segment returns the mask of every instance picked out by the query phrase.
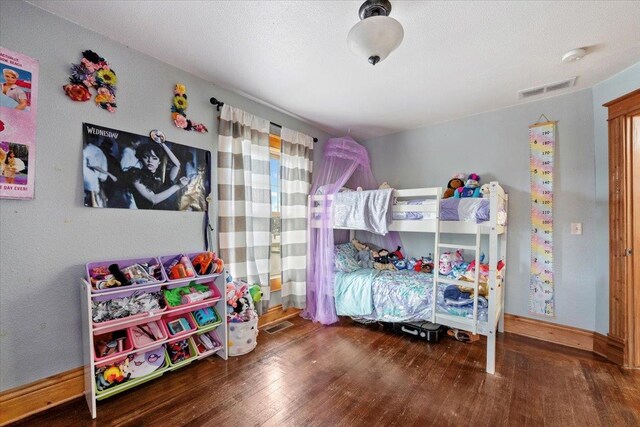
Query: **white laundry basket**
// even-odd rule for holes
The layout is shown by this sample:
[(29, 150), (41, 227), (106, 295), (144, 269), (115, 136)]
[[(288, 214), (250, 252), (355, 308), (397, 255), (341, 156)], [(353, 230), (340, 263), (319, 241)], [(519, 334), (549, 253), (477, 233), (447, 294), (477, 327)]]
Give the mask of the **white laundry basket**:
[(246, 354), (252, 351), (257, 346), (258, 324), (258, 316), (256, 316), (252, 319), (244, 322), (228, 322), (228, 356), (237, 356)]

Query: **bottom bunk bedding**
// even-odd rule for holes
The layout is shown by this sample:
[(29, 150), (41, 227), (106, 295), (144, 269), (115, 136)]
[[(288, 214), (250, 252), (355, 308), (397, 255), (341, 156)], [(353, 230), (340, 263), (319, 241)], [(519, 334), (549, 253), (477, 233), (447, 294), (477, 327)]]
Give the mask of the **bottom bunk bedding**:
[[(430, 320), (432, 312), (433, 284), (433, 275), (409, 270), (392, 271), (386, 270), (361, 269), (351, 272), (336, 272), (334, 290), (337, 315), (343, 315), (365, 320), (388, 322), (406, 322)], [(473, 305), (459, 296), (451, 294), (451, 289), (447, 290), (448, 285), (441, 283), (438, 287), (437, 299), (438, 313), (449, 314), (473, 319)], [(486, 325), (488, 314), (487, 301), (480, 296), (478, 307), (479, 330), (482, 322)]]

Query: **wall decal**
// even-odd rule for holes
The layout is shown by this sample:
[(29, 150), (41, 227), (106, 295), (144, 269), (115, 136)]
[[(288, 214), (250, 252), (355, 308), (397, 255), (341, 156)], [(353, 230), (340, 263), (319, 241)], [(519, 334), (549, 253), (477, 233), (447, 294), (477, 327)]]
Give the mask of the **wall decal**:
[(115, 72), (106, 61), (106, 60), (91, 50), (82, 51), (83, 58), (79, 64), (72, 64), (71, 69), (70, 83), (63, 86), (63, 88), (68, 97), (74, 101), (83, 102), (90, 100), (92, 96), (90, 90), (92, 88), (96, 89), (95, 104), (110, 112), (115, 112), (117, 107), (115, 93), (116, 91), (117, 77)]
[(174, 91), (174, 96), (171, 108), (172, 116), (175, 126), (190, 131), (195, 131), (201, 133), (205, 133), (209, 131), (203, 124), (199, 123), (193, 122), (187, 118), (186, 113), (188, 103), (186, 91), (186, 87), (182, 84), (176, 84)]
[(555, 144), (555, 130), (556, 122), (548, 121), (531, 125), (529, 131), (530, 156), (531, 196), (531, 261), (529, 307), (529, 313), (551, 317), (555, 316), (554, 286), (553, 273), (553, 164)]

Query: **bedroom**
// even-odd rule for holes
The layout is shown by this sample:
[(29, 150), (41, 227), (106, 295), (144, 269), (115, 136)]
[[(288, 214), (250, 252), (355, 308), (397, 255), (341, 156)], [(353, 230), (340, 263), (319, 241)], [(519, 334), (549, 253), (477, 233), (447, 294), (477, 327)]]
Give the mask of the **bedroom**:
[[(640, 47), (637, 41), (638, 3), (570, 3), (547, 15), (538, 13), (551, 5), (507, 6), (394, 1), (391, 16), (404, 26), (405, 37), (398, 49), (374, 67), (350, 52), (345, 39), (350, 28), (358, 22), (359, 2), (264, 3), (261, 8), (249, 2), (212, 2), (208, 18), (212, 20), (212, 51), (197, 51), (187, 33), (198, 21), (198, 8), (183, 6), (184, 20), (172, 21), (166, 9), (152, 3), (36, 2), (0, 2), (0, 46), (39, 60), (40, 77), (34, 200), (24, 201), (5, 199), (0, 203), (0, 350), (2, 405), (30, 386), (67, 400), (68, 423), (91, 418), (77, 391), (83, 358), (79, 281), (87, 262), (202, 250), (202, 215), (196, 213), (152, 212), (86, 208), (82, 199), (82, 122), (142, 134), (159, 127), (171, 141), (217, 153), (219, 112), (209, 102), (210, 97), (319, 140), (314, 146), (314, 171), (319, 169), (327, 140), (350, 134), (368, 150), (374, 177), (400, 189), (445, 186), (454, 174), (476, 172), (484, 183), (498, 181), (509, 194), (508, 272), (504, 306), (517, 328), (564, 338), (585, 352), (508, 333), (497, 345), (496, 377), (485, 374), (485, 341), (468, 345), (446, 338), (433, 345), (346, 322), (340, 328), (322, 327), (295, 317), (291, 328), (273, 335), (260, 331), (257, 348), (247, 357), (260, 372), (255, 396), (265, 417), (247, 418), (262, 424), (290, 413), (287, 404), (301, 412), (306, 405), (292, 404), (303, 392), (303, 382), (287, 389), (276, 382), (302, 359), (321, 356), (321, 346), (331, 347), (330, 356), (342, 361), (381, 352), (383, 357), (371, 360), (372, 370), (391, 382), (389, 375), (411, 375), (395, 366), (383, 369), (397, 357), (408, 370), (415, 354), (427, 370), (443, 366), (441, 387), (434, 385), (436, 378), (419, 375), (431, 397), (483, 384), (482, 394), (509, 393), (513, 400), (533, 399), (556, 410), (551, 424), (567, 420), (549, 400), (567, 388), (545, 389), (545, 369), (555, 358), (584, 382), (565, 377), (555, 382), (565, 387), (595, 387), (595, 373), (610, 373), (611, 383), (600, 385), (601, 401), (584, 394), (573, 405), (594, 406), (616, 425), (638, 418), (639, 403), (628, 395), (639, 386), (637, 375), (593, 354), (594, 337), (610, 334), (608, 112), (602, 105), (640, 88)], [(531, 216), (528, 127), (543, 115), (558, 123), (554, 209), (555, 319), (529, 315)], [(118, 110), (114, 115), (87, 103), (72, 102), (61, 89), (69, 78), (69, 68), (87, 48), (104, 56), (118, 73)], [(308, 408), (319, 424), (358, 424), (358, 413), (348, 414), (344, 408), (358, 391), (347, 387), (349, 376), (339, 376), (348, 366), (334, 367), (324, 359), (315, 359), (327, 376), (304, 363), (303, 378), (330, 390)], [(159, 392), (208, 374), (214, 375), (223, 361), (195, 364), (98, 405), (98, 419), (134, 394), (145, 400), (146, 390)], [(180, 82), (189, 90), (189, 117), (205, 124), (210, 133), (184, 132), (173, 125), (169, 111), (174, 86)], [(516, 91), (562, 80), (577, 75), (576, 87), (520, 101)], [(402, 233), (403, 249), (416, 258), (433, 251), (433, 241), (414, 233)], [(233, 18), (246, 17), (234, 26), (249, 27), (262, 19), (270, 26), (235, 43)], [(216, 249), (218, 225), (217, 185), (213, 180), (210, 219)], [(571, 49), (590, 46), (586, 56), (578, 62), (562, 63), (562, 55)], [(540, 410), (531, 407), (518, 415), (542, 424)], [(447, 30), (456, 19), (468, 24), (463, 35)], [(60, 388), (42, 380), (67, 373)], [(542, 37), (525, 32), (539, 27), (556, 36)], [(323, 404), (345, 417), (333, 419), (322, 411)], [(582, 235), (571, 235), (571, 223), (582, 223)], [(273, 375), (275, 402), (269, 401), (269, 375)], [(242, 357), (225, 361), (233, 371), (242, 363)], [(422, 420), (416, 409), (410, 409), (407, 422)], [(193, 414), (204, 425), (209, 409)], [(506, 40), (501, 31), (509, 31), (521, 38)], [(532, 396), (512, 384), (540, 391)], [(459, 358), (438, 360), (446, 350)], [(291, 359), (278, 361), (277, 347)], [(460, 52), (449, 37), (460, 37)], [(501, 382), (508, 371), (512, 376), (508, 386)], [(492, 10), (495, 21), (481, 21)], [(356, 370), (352, 378), (364, 378), (365, 372)], [(459, 76), (468, 69), (474, 70), (467, 79)], [(450, 406), (447, 413), (465, 414)], [(231, 408), (219, 411), (232, 418)], [(527, 23), (536, 16), (541, 24)], [(142, 409), (131, 402), (130, 411)], [(492, 413), (506, 409), (495, 405)]]

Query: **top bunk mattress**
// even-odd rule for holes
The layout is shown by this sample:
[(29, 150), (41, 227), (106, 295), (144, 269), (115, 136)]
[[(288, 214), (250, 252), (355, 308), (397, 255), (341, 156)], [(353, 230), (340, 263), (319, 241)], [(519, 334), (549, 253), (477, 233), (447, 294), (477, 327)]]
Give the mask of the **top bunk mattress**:
[[(484, 222), (490, 220), (490, 199), (486, 198), (448, 198), (440, 200), (440, 216), (442, 221), (472, 221), (478, 223)], [(393, 211), (392, 217), (394, 221), (403, 220), (431, 220), (435, 219), (435, 213), (433, 209), (427, 212), (399, 211)], [(436, 203), (436, 199), (414, 199), (407, 201), (397, 201), (393, 206), (404, 205), (422, 205), (420, 206), (433, 205)], [(497, 215), (497, 221), (499, 225), (506, 225), (506, 213), (501, 206)]]

